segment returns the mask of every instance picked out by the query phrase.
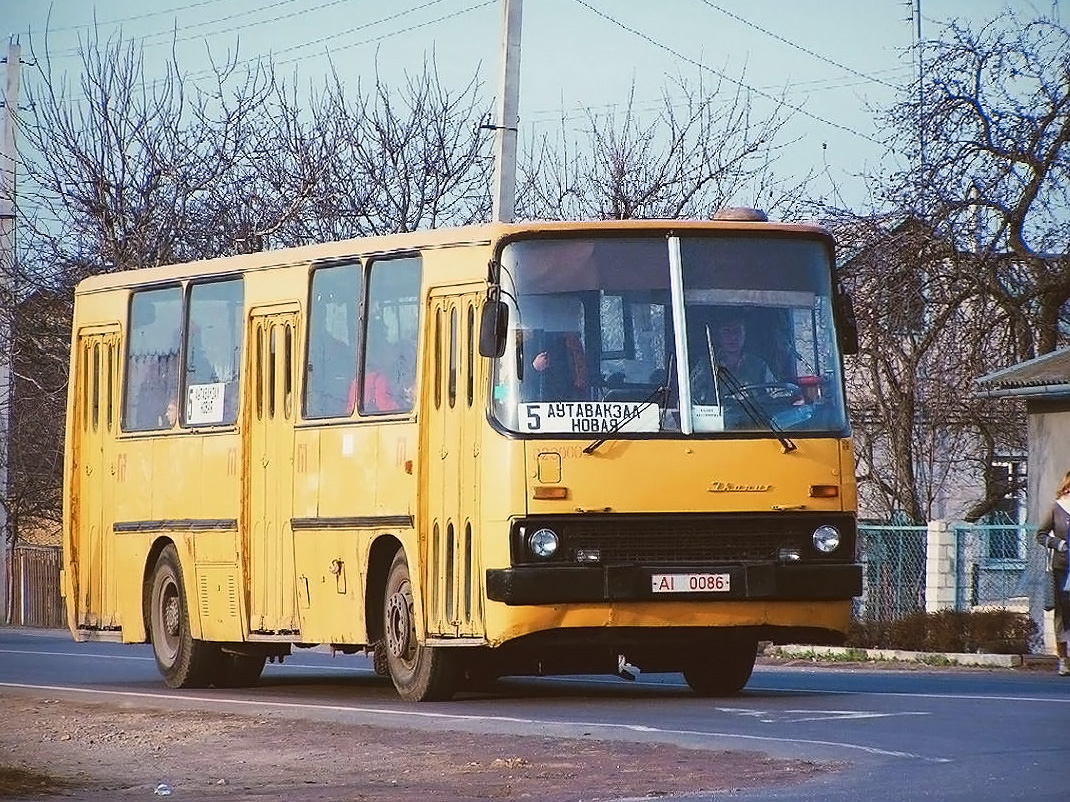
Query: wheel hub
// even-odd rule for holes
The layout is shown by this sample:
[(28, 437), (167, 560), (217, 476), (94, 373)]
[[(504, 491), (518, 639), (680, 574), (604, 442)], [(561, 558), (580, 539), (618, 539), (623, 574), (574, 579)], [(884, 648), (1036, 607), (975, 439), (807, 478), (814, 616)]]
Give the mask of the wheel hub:
[(164, 627), (166, 632), (169, 637), (173, 637), (179, 634), (180, 608), (179, 601), (176, 595), (169, 595), (164, 599), (162, 613)]
[(396, 657), (405, 657), (409, 652), (413, 627), (410, 609), (409, 597), (406, 593), (399, 591), (390, 596), (387, 603), (386, 639), (389, 651)]

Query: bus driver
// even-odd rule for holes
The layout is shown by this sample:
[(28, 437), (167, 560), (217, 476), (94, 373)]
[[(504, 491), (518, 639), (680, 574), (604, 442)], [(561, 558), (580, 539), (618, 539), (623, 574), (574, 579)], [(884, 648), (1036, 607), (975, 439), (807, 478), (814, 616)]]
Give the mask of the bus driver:
[[(764, 360), (744, 350), (746, 331), (744, 320), (738, 312), (729, 311), (713, 326), (703, 325), (701, 339), (696, 345), (699, 352), (692, 354), (692, 361), (695, 365), (691, 374), (693, 397), (698, 404), (718, 404), (720, 400), (715, 390), (711, 367), (711, 356), (706, 338), (708, 332), (712, 334), (713, 352), (712, 359), (719, 369), (717, 385), (721, 385), (724, 376), (733, 389), (750, 386), (770, 384), (776, 380)], [(721, 392), (733, 390), (727, 387), (720, 387)]]

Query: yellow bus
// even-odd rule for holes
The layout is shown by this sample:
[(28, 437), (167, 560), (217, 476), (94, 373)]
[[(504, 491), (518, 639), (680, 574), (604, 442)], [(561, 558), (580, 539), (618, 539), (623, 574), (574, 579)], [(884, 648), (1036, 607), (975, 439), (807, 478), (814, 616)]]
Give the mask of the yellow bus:
[(406, 700), (444, 700), (476, 679), (532, 674), (680, 672), (699, 695), (733, 694), (748, 683), (760, 642), (842, 643), (862, 581), (856, 558), (856, 489), (842, 374), (843, 355), (858, 347), (849, 305), (833, 278), (833, 238), (820, 226), (771, 223), (758, 211), (699, 221), (625, 221), (498, 224), (398, 234), (94, 276), (80, 283), (75, 294), (65, 457), (63, 590), (74, 639), (150, 643), (168, 687), (245, 686), (256, 683), (265, 665), (311, 645), (367, 655)]

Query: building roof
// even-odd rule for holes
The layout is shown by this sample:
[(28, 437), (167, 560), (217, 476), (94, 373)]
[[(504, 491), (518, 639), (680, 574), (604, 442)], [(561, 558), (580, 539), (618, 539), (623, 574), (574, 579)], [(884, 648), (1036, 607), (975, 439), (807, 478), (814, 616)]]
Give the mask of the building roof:
[(1049, 353), (1021, 363), (1001, 369), (976, 379), (977, 394), (986, 397), (1053, 398), (1070, 398), (1070, 348)]

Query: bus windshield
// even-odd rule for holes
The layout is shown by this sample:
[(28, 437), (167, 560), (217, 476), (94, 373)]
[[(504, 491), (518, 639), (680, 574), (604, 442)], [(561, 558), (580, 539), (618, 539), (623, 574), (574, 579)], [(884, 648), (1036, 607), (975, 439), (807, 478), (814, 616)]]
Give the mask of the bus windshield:
[(494, 365), (492, 405), (495, 420), (508, 430), (524, 434), (642, 436), (660, 432), (703, 436), (845, 434), (847, 429), (840, 358), (833, 315), (831, 252), (827, 242), (816, 237), (705, 232), (681, 236), (536, 239), (508, 243), (501, 254), (503, 294), (511, 304), (506, 352)]

